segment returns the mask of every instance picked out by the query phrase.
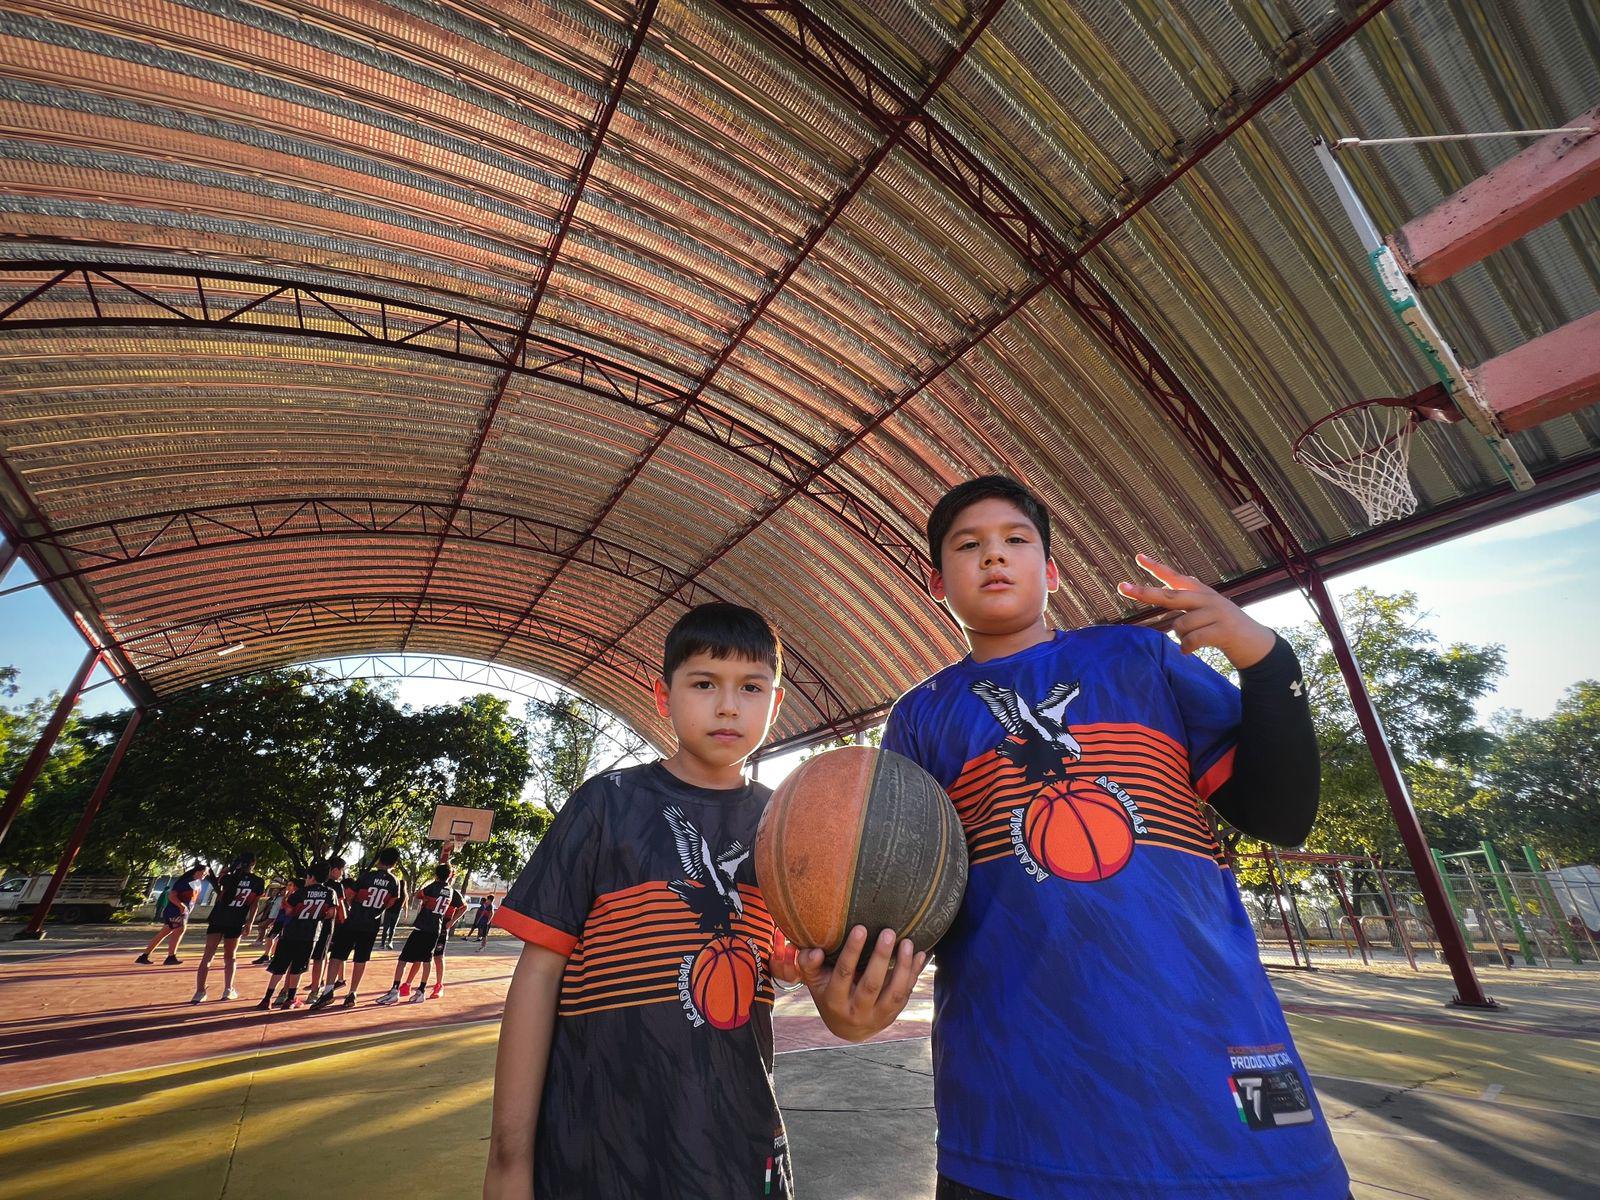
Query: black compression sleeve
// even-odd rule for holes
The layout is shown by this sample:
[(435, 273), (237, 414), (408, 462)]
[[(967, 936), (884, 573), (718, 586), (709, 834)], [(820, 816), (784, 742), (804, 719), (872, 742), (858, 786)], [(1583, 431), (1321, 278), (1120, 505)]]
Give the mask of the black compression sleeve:
[(1320, 787), (1320, 758), (1299, 662), (1290, 646), (1280, 636), (1264, 660), (1240, 672), (1242, 715), (1232, 776), (1208, 798), (1213, 808), (1230, 824), (1247, 835), (1280, 846), (1298, 846), (1309, 835), (1317, 810)]

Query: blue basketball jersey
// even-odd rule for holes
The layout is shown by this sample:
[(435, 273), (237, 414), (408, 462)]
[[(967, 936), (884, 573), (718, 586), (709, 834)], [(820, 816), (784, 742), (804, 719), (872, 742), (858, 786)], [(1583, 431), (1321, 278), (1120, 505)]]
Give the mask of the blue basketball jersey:
[(1052, 641), (1001, 659), (953, 664), (903, 696), (890, 715), (883, 745), (923, 765), (950, 793), (966, 832), (972, 868), (962, 912), (936, 951), (934, 1053), (940, 1172), (961, 1183), (1014, 1200), (1178, 1200), (1345, 1200), (1349, 1181), (1258, 956), (1254, 934), (1203, 810), (1203, 799), (1229, 778), (1241, 709), (1237, 688), (1154, 630), (1109, 625), (1057, 633)]

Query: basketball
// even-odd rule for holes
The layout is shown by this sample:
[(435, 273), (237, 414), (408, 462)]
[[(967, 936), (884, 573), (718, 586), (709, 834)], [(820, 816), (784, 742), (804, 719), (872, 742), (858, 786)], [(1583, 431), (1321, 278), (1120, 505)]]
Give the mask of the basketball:
[(1040, 865), (1059, 878), (1083, 882), (1100, 882), (1125, 866), (1135, 845), (1132, 825), (1119, 801), (1088, 781), (1069, 780), (1044, 789), (1029, 805), (1023, 820), (1023, 833), (1029, 852)]
[(724, 936), (709, 941), (697, 954), (690, 970), (690, 993), (692, 1001), (702, 1017), (715, 1028), (726, 1030), (742, 1026), (749, 1018), (759, 977), (757, 959), (749, 944), (741, 939)]
[(964, 893), (969, 864), (961, 822), (945, 792), (927, 772), (900, 754), (863, 747), (846, 747), (821, 753), (801, 765), (776, 789), (760, 824), (755, 845), (755, 871), (770, 913), (791, 942), (801, 947), (821, 947), (832, 960), (855, 924), (866, 926), (870, 942), (885, 928), (891, 928), (922, 952), (932, 948), (954, 920)]

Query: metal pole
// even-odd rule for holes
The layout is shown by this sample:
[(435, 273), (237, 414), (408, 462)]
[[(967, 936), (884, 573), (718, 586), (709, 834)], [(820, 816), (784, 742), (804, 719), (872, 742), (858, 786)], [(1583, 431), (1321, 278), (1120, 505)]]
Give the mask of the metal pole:
[(1452, 974), (1457, 991), (1450, 1003), (1461, 1006), (1484, 1008), (1501, 1007), (1484, 993), (1452, 914), (1429, 847), (1398, 764), (1345, 633), (1336, 606), (1323, 581), (1320, 571), (1311, 571), (1306, 580), (1313, 604), (1328, 636), (1384, 791)]
[(1564, 911), (1557, 901), (1545, 875), (1544, 870), (1536, 853), (1531, 846), (1524, 844), (1521, 850), (1532, 872), (1535, 889), (1547, 911), (1574, 964), (1581, 964), (1582, 960), (1579, 950), (1566, 919)]
[[(1290, 925), (1287, 908), (1279, 882), (1274, 860), (1270, 853), (1265, 858), (1270, 884), (1273, 890), (1275, 905), (1285, 933), (1286, 941), (1295, 969), (1301, 968), (1299, 952), (1296, 946), (1294, 933)], [(1310, 965), (1308, 954), (1307, 968)]]
[(102, 651), (97, 647), (91, 649), (81, 664), (18, 776), (12, 783), (0, 814), (0, 843), (3, 841), (21, 806), (43, 768), (60, 733), (77, 702), (85, 683), (99, 661)]
[[(1495, 920), (1495, 915), (1480, 885), (1470, 861), (1463, 860), (1462, 866), (1470, 890), (1474, 898), (1476, 912), (1480, 927), (1487, 935), (1502, 965), (1508, 969), (1514, 965), (1506, 953), (1505, 942)], [(1474, 851), (1469, 853), (1476, 854), (1481, 852)]]
[(90, 828), (101, 807), (131, 741), (143, 718), (144, 710), (136, 707), (131, 714), (57, 866), (56, 870), (27, 927), (15, 933), (15, 940), (39, 940), (44, 937), (43, 926), (56, 897), (78, 854)]
[(0, 548), (0, 584), (2, 584), (12, 565), (18, 558), (20, 551), (16, 543), (6, 539), (0, 539), (3, 544)]
[(1491, 876), (1506, 912), (1511, 927), (1516, 935), (1527, 966), (1538, 966), (1538, 957), (1519, 916), (1517, 901), (1508, 885), (1507, 876), (1492, 842), (1484, 839), (1480, 844)]
[(1412, 969), (1417, 971), (1417, 963), (1409, 938), (1404, 929), (1404, 917), (1397, 906), (1396, 901), (1387, 881), (1385, 867), (1370, 856), (1368, 861), (1374, 871), (1395, 929), (1395, 935)]
[(1328, 875), (1336, 896), (1343, 910), (1345, 919), (1349, 923), (1356, 946), (1361, 955), (1364, 965), (1370, 965), (1369, 948), (1365, 934), (1360, 925), (1360, 915), (1351, 898), (1354, 893), (1353, 886), (1348, 889), (1348, 894), (1341, 867), (1336, 865), (1329, 868)]

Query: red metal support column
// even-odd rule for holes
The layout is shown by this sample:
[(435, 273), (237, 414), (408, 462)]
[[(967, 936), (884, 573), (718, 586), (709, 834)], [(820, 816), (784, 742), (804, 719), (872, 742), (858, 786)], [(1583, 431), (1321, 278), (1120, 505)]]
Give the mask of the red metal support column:
[(17, 778), (13, 781), (0, 814), (0, 843), (4, 839), (22, 804), (41, 771), (68, 717), (75, 706), (88, 678), (100, 660), (102, 652), (99, 648), (92, 648), (78, 669)]
[(15, 934), (15, 940), (38, 940), (44, 937), (43, 926), (56, 897), (78, 854), (90, 828), (101, 807), (121, 764), (129, 744), (142, 721), (145, 712), (144, 708), (135, 708), (131, 714), (57, 866), (55, 872), (28, 925)]
[(2, 586), (10, 568), (19, 556), (19, 549), (15, 542), (4, 540), (3, 548), (0, 548), (0, 584)]
[(1314, 608), (1327, 633), (1378, 774), (1458, 992), (1450, 1003), (1466, 1007), (1501, 1008), (1484, 993), (1455, 920), (1407, 786), (1340, 620), (1338, 610), (1318, 571), (1312, 570), (1305, 579)]

